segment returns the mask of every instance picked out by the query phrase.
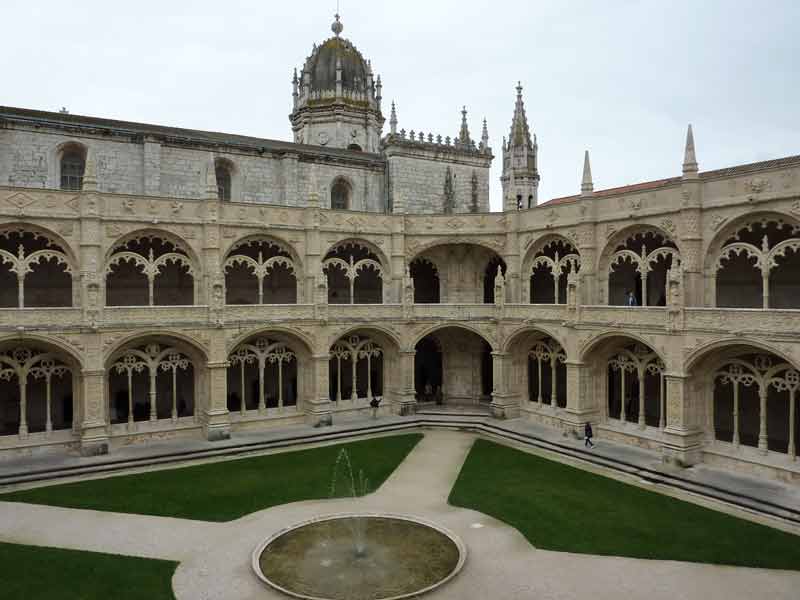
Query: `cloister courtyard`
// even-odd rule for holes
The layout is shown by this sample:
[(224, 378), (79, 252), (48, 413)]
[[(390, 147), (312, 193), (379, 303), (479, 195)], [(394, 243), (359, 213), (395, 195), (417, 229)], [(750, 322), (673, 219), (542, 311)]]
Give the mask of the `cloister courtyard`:
[[(250, 435), (222, 447), (208, 442), (168, 442), (124, 449), (107, 458), (34, 458), (0, 466), (0, 550), (5, 598), (62, 598), (247, 599), (284, 597), (255, 577), (249, 557), (260, 541), (294, 523), (324, 515), (356, 512), (406, 515), (443, 525), (464, 543), (468, 556), (460, 573), (428, 596), (432, 598), (665, 598), (795, 598), (800, 578), (800, 495), (794, 487), (703, 467), (671, 473), (653, 452), (598, 439), (595, 449), (585, 449), (582, 440), (552, 435), (547, 428), (516, 422), (490, 432), (491, 420), (473, 411), (433, 410), (412, 423), (397, 417), (356, 418), (312, 434), (304, 426)], [(369, 482), (366, 494), (352, 499), (348, 488), (331, 482), (341, 447)]]

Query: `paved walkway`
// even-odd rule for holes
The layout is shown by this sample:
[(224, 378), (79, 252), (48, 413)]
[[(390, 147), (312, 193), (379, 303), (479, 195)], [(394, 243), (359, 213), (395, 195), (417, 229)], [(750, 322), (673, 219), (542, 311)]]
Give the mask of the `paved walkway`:
[(796, 600), (800, 583), (800, 573), (662, 561), (653, 561), (552, 552), (533, 548), (516, 530), (481, 513), (449, 506), (445, 501), (475, 436), (455, 431), (430, 431), (378, 491), (364, 498), (301, 502), (264, 510), (228, 523), (212, 523), (66, 509), (0, 502), (0, 540), (112, 552), (182, 561), (172, 581), (177, 600), (277, 600), (282, 597), (261, 583), (251, 571), (251, 553), (263, 540), (288, 525), (321, 515), (357, 511), (378, 511), (417, 516), (442, 525), (460, 537), (469, 549), (464, 570), (448, 584), (426, 596), (435, 599), (513, 600), (590, 598), (594, 599), (645, 598), (655, 600), (730, 600), (760, 598)]

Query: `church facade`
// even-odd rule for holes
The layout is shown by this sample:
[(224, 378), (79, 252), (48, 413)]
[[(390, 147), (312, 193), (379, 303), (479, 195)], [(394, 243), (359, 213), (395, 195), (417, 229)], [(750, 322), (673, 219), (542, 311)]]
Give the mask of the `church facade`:
[(591, 420), (600, 437), (661, 451), (665, 460), (686, 466), (700, 462), (786, 479), (799, 479), (800, 313), (800, 156), (700, 172), (691, 127), (674, 178), (594, 191), (588, 153), (575, 196), (539, 203), (538, 143), (525, 114), (522, 86), (518, 86), (509, 135), (502, 148), (503, 213), (489, 213), (490, 167), (494, 158), (485, 121), (475, 140), (464, 109), (457, 136), (442, 136), (399, 128), (395, 106), (383, 104), (381, 78), (346, 37), (337, 16), (332, 37), (315, 47), (292, 81), (291, 142), (0, 106), (0, 443), (0, 458), (45, 452), (104, 453), (126, 444), (183, 436), (221, 439), (249, 430), (301, 423), (320, 427), (380, 402), (380, 411), (406, 416), (429, 404), (471, 406), (499, 419), (526, 418), (570, 433)]

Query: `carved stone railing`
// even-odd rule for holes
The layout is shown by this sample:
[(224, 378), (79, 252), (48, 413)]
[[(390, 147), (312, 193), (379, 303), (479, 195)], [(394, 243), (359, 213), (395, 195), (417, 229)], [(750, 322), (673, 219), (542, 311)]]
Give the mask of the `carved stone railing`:
[(580, 310), (582, 323), (589, 324), (599, 324), (615, 326), (644, 326), (664, 329), (666, 321), (666, 307), (638, 307), (616, 306), (582, 306)]
[(413, 318), (418, 319), (457, 320), (458, 321), (495, 318), (497, 313), (494, 304), (413, 304)]
[(566, 305), (560, 304), (505, 304), (505, 317), (513, 319), (548, 321), (564, 321), (567, 317), (567, 310)]
[(82, 310), (78, 308), (2, 308), (0, 312), (0, 328), (33, 327), (39, 329), (54, 329), (80, 325), (83, 319)]
[(202, 324), (208, 321), (208, 306), (193, 305), (195, 306), (145, 306), (123, 307), (105, 307), (99, 325), (149, 325)]
[(800, 336), (800, 310), (783, 309), (717, 308), (698, 308), (685, 308), (685, 326), (687, 331), (721, 331), (729, 333), (749, 333), (756, 334), (768, 332)]
[(249, 321), (272, 321), (295, 320), (307, 320), (315, 318), (314, 305), (310, 304), (265, 304), (263, 305), (226, 305), (223, 314), (226, 322)]

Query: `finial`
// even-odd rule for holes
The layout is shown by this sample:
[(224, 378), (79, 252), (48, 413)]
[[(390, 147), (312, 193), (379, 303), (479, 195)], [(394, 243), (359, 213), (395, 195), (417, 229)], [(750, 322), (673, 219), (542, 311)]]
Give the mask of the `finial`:
[(522, 95), (523, 88), (521, 84), (521, 81), (518, 81), (518, 84), (516, 88), (517, 93), (518, 97), (521, 97)]
[(583, 171), (581, 186), (581, 196), (590, 196), (593, 192), (593, 184), (588, 149), (585, 153)]
[(469, 145), (470, 137), (469, 131), (467, 123), (467, 111), (464, 105), (461, 112), (462, 116), (462, 120), (461, 127), (458, 138), (460, 143), (465, 145)]
[(481, 140), (481, 149), (484, 150), (488, 148), (489, 140), (487, 121), (484, 116), (483, 123), (482, 133)]
[(343, 25), (340, 20), (340, 16), (337, 11), (335, 15), (335, 22), (331, 25), (331, 29), (334, 33), (337, 39), (343, 30)]
[(395, 105), (395, 103), (393, 100), (391, 104), (390, 123), (390, 133), (394, 135), (397, 133), (397, 125), (398, 123)]
[(698, 178), (698, 165), (696, 157), (692, 127), (690, 123), (688, 126), (686, 140), (683, 167), (683, 174), (684, 178)]

